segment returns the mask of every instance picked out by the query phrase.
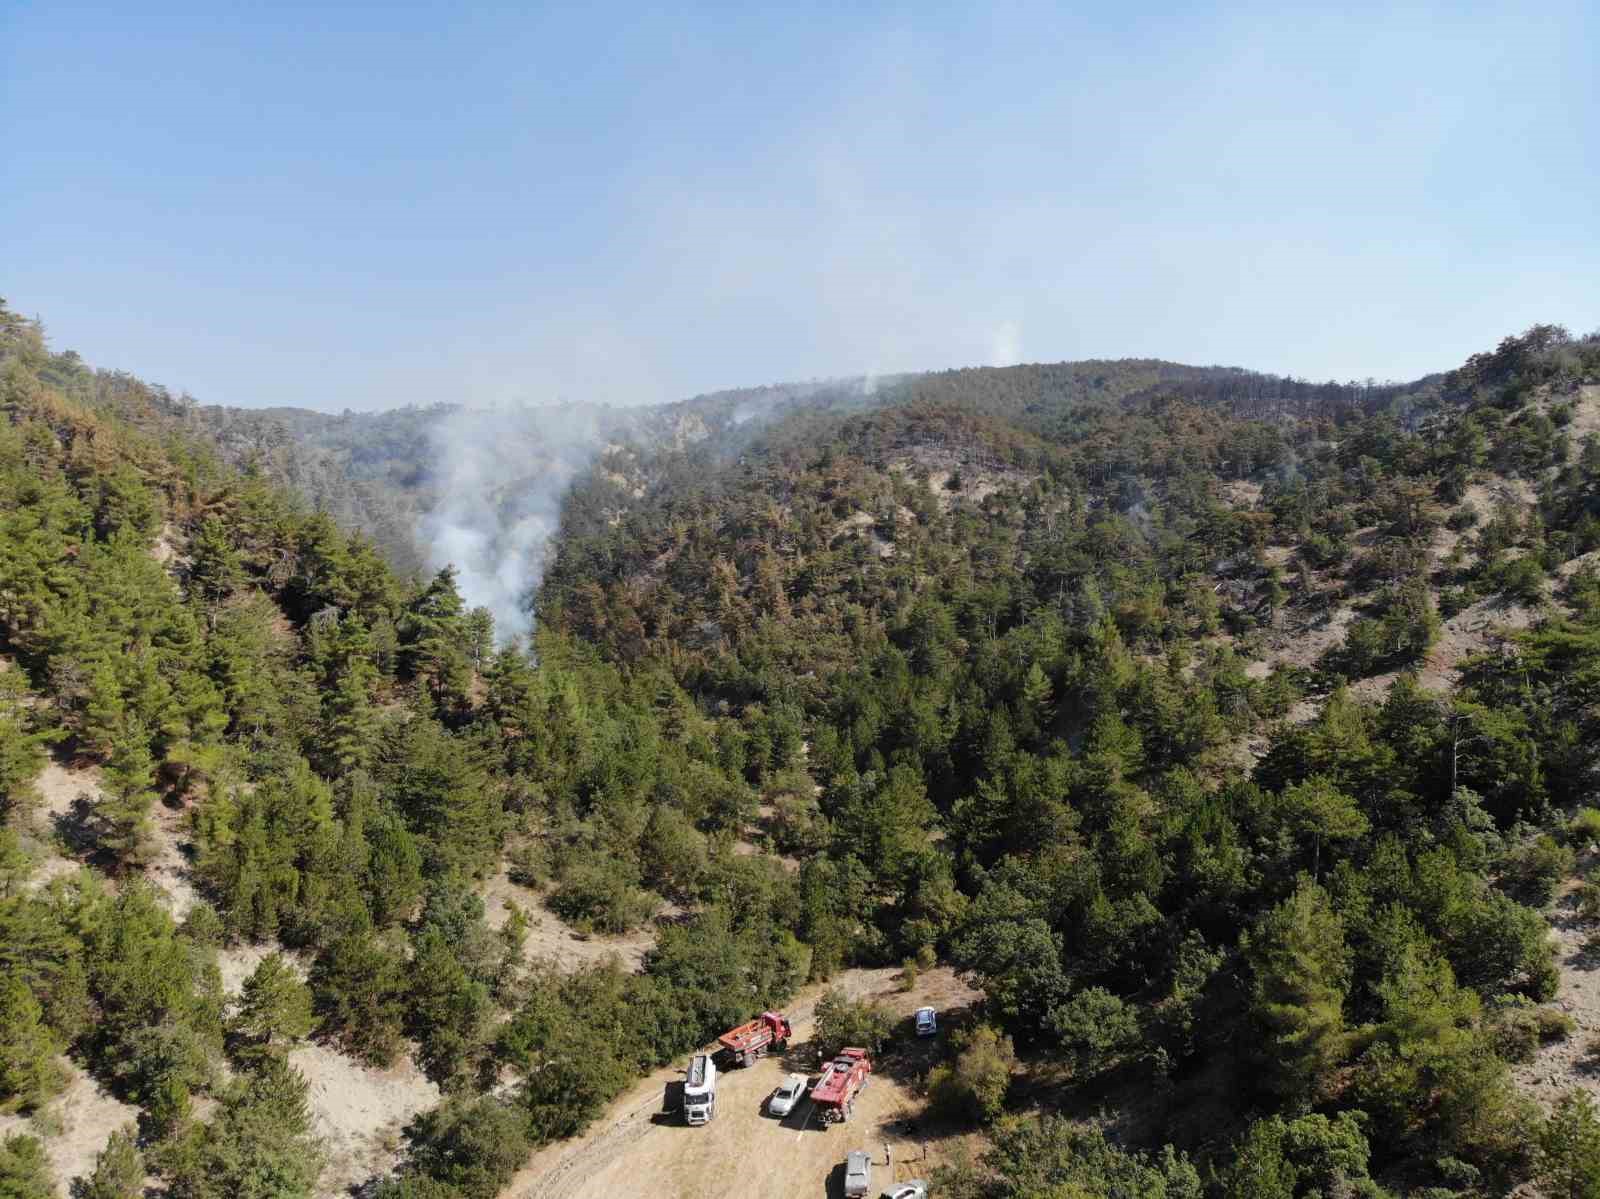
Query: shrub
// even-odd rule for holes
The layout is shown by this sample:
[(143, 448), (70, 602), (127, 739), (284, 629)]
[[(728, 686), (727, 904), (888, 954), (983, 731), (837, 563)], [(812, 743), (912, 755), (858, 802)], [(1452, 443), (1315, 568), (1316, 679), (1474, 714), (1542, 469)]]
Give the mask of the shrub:
[[(405, 1131), (411, 1149), (405, 1173), (381, 1187), (377, 1194), (385, 1199), (392, 1197), (448, 1194), (463, 1199), (490, 1199), (499, 1192), (524, 1162), (532, 1145), (523, 1129), (523, 1119), (514, 1107), (489, 1096), (470, 1101), (451, 1100), (417, 1117)], [(439, 1186), (416, 1185), (422, 1178)]]
[(1543, 907), (1551, 901), (1558, 885), (1574, 869), (1575, 857), (1572, 850), (1559, 844), (1550, 835), (1541, 835), (1532, 841), (1510, 850), (1500, 861), (1501, 882), (1505, 890), (1520, 902), (1535, 907)]
[(1600, 919), (1600, 885), (1593, 882), (1584, 882), (1577, 890), (1577, 908), (1580, 916), (1586, 919)]
[(613, 934), (624, 933), (640, 925), (654, 914), (659, 902), (656, 896), (640, 888), (627, 878), (618, 863), (583, 859), (569, 866), (556, 890), (548, 899), (548, 906), (565, 920), (584, 931), (593, 930)]
[(818, 1003), (816, 1010), (816, 1030), (815, 1041), (823, 1058), (828, 1059), (846, 1046), (862, 1046), (875, 1056), (889, 1039), (895, 1020), (886, 1009), (868, 1001), (853, 1001), (836, 988), (828, 991)]
[(1478, 598), (1471, 589), (1462, 587), (1447, 587), (1440, 590), (1438, 601), (1438, 608), (1441, 618), (1447, 620), (1472, 606)]
[(1544, 1044), (1568, 1039), (1576, 1029), (1577, 1025), (1574, 1019), (1558, 1009), (1548, 1008), (1538, 1008), (1535, 1013), (1535, 1017), (1539, 1040)]
[(1591, 844), (1600, 844), (1600, 809), (1585, 807), (1577, 811), (1567, 825), (1565, 831), (1565, 840), (1568, 845), (1580, 850)]
[(918, 979), (919, 969), (917, 961), (914, 957), (908, 957), (903, 960), (899, 984), (901, 992), (911, 992), (915, 987)]
[(809, 793), (785, 792), (776, 798), (770, 826), (774, 846), (782, 853), (800, 855), (818, 852), (826, 846), (831, 835), (829, 824), (813, 796)]
[(1537, 1013), (1528, 1006), (1510, 1006), (1500, 1013), (1493, 1027), (1493, 1037), (1495, 1050), (1500, 1057), (1509, 1062), (1526, 1063), (1534, 1057), (1540, 1044), (1540, 1026)]
[(508, 878), (513, 882), (531, 888), (541, 887), (549, 880), (551, 872), (550, 852), (544, 841), (531, 841), (515, 848), (507, 853)]
[(1099, 987), (1092, 987), (1078, 993), (1066, 1004), (1051, 1011), (1045, 1023), (1061, 1040), (1063, 1048), (1074, 1055), (1077, 1072), (1091, 1075), (1098, 1072), (1122, 1051), (1138, 1043), (1139, 1027), (1136, 1011), (1119, 997)]
[(981, 1026), (974, 1031), (953, 1062), (935, 1068), (928, 1078), (929, 1100), (934, 1110), (949, 1119), (965, 1119), (986, 1123), (993, 1120), (1002, 1112), (1016, 1058), (1011, 1039), (989, 1026)]
[(1533, 555), (1527, 555), (1507, 563), (1496, 571), (1499, 589), (1506, 597), (1526, 605), (1533, 605), (1543, 601), (1546, 570)]

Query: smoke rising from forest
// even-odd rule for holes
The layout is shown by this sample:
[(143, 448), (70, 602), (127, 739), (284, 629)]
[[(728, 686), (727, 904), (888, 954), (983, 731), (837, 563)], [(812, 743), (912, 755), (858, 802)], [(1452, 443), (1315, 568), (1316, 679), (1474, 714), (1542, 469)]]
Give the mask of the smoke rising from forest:
[(469, 607), (485, 606), (494, 616), (498, 641), (527, 636), (532, 630), (534, 595), (543, 576), (550, 541), (559, 527), (562, 499), (572, 481), (598, 457), (603, 443), (595, 409), (565, 408), (457, 409), (429, 432), (435, 465), (436, 506), (421, 521), (422, 544), (431, 568), (456, 567), (458, 589)]

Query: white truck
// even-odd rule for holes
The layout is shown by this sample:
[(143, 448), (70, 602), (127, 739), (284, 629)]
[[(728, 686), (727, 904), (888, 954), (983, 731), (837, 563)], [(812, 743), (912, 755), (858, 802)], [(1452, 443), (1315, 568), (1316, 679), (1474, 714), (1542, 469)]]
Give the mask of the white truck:
[(717, 1068), (711, 1054), (701, 1053), (691, 1058), (686, 1074), (683, 1091), (683, 1109), (686, 1122), (691, 1125), (706, 1124), (715, 1116)]

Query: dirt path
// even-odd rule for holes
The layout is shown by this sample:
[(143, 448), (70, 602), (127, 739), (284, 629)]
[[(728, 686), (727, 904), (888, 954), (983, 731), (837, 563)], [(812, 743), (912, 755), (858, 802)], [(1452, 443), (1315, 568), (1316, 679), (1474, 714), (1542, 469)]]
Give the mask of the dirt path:
[[(912, 1090), (913, 1080), (880, 1070), (861, 1094), (851, 1122), (825, 1130), (815, 1119), (808, 1101), (782, 1122), (765, 1115), (765, 1101), (788, 1070), (807, 1069), (806, 1044), (814, 1034), (814, 1008), (828, 986), (811, 986), (786, 1008), (795, 1029), (794, 1049), (788, 1059), (767, 1058), (746, 1069), (729, 1071), (719, 1077), (716, 1118), (707, 1126), (691, 1129), (676, 1119), (657, 1123), (665, 1086), (682, 1075), (678, 1065), (656, 1071), (620, 1097), (584, 1136), (540, 1150), (503, 1193), (503, 1199), (718, 1199), (759, 1195), (767, 1199), (802, 1199), (839, 1194), (841, 1164), (847, 1151), (867, 1148), (874, 1158), (873, 1194), (893, 1180), (920, 1177), (952, 1151), (952, 1140), (929, 1141), (924, 1162), (922, 1143), (903, 1123), (920, 1115), (923, 1101)], [(876, 998), (902, 1017), (926, 1003), (947, 1011), (970, 1005), (976, 994), (944, 968), (926, 973), (911, 992), (900, 992), (895, 969), (851, 970), (831, 982), (853, 996)], [(894, 1164), (883, 1166), (885, 1143), (889, 1145)]]

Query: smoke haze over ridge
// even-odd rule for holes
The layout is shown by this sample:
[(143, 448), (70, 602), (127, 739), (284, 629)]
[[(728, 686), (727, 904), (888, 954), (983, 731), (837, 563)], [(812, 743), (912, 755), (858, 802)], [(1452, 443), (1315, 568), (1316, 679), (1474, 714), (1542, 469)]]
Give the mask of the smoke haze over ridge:
[(456, 567), (458, 590), (469, 607), (485, 606), (494, 615), (498, 640), (528, 636), (533, 626), (533, 597), (542, 578), (550, 540), (559, 527), (562, 498), (574, 479), (597, 459), (604, 443), (597, 410), (578, 407), (549, 408), (455, 409), (430, 430), (438, 502), (419, 522), (418, 537), (430, 568)]

